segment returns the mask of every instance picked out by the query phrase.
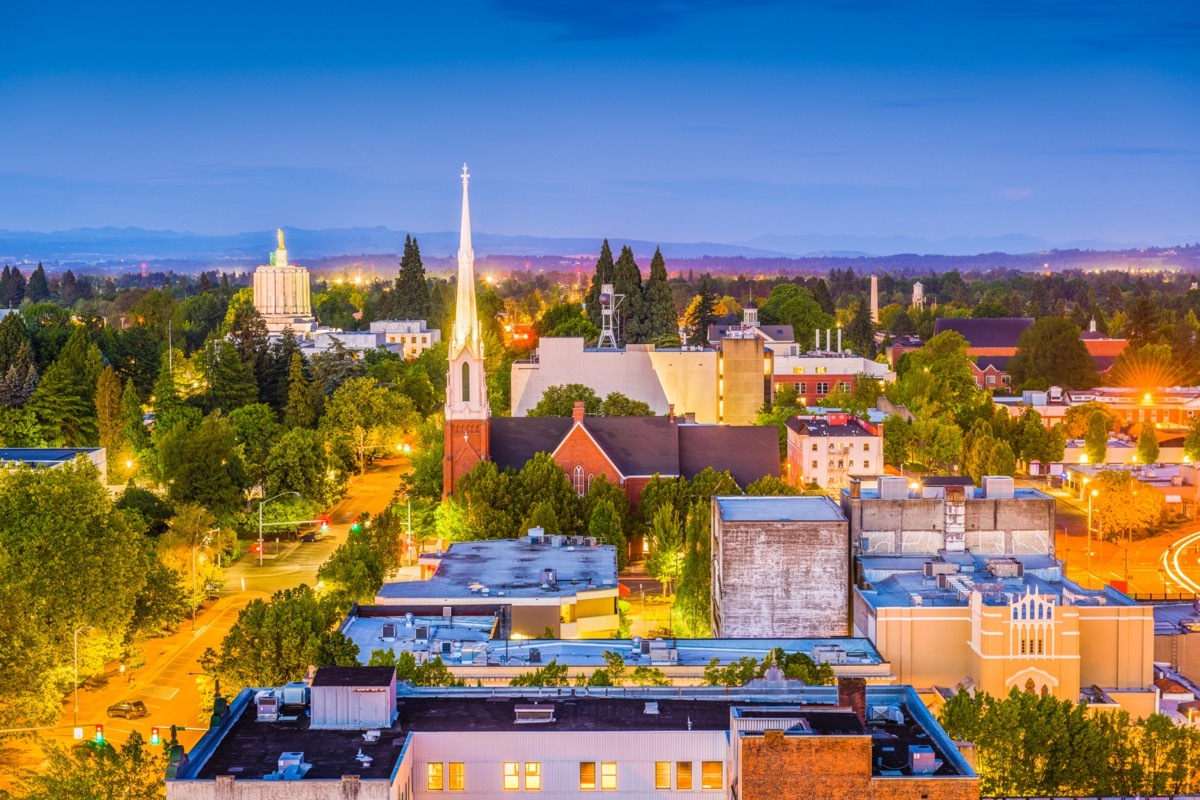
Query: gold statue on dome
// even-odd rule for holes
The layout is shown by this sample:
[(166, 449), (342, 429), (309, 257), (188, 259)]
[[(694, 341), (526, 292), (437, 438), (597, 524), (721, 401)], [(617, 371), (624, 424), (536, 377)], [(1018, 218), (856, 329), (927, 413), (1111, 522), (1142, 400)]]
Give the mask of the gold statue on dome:
[(282, 229), (277, 229), (278, 247), (281, 250), (285, 249), (284, 234)]

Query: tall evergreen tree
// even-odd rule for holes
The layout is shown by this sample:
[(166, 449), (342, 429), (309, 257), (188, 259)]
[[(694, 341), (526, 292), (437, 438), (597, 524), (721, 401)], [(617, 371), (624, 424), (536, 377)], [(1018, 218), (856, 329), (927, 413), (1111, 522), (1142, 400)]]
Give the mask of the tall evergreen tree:
[(649, 277), (644, 286), (643, 322), (641, 326), (643, 341), (653, 341), (664, 336), (677, 336), (679, 324), (677, 311), (671, 290), (667, 282), (667, 274), (663, 257), (660, 250), (656, 248), (650, 267)]
[(824, 313), (831, 315), (835, 314), (835, 305), (833, 297), (825, 280), (823, 279), (817, 279), (815, 283), (811, 288), (813, 297)]
[(860, 298), (855, 316), (846, 330), (846, 341), (850, 348), (858, 355), (871, 359), (876, 356), (876, 345), (874, 333), (874, 325), (871, 320), (870, 315), (869, 305), (865, 298)]
[(429, 327), (443, 330), (443, 342), (448, 339), (449, 326), (447, 304), (443, 290), (444, 282), (436, 279), (429, 288), (429, 310), (428, 315)]
[(72, 270), (67, 270), (63, 275), (58, 284), (58, 292), (59, 298), (64, 306), (71, 307), (80, 297), (80, 285)]
[(29, 341), (23, 341), (20, 346), (17, 356), (13, 359), (6, 370), (0, 374), (0, 405), (18, 407), (27, 403), (31, 398), (38, 385), (39, 377), (32, 354), (32, 349)]
[(28, 344), (29, 338), (23, 318), (19, 313), (12, 313), (5, 316), (0, 322), (0, 375), (4, 374), (17, 358), (23, 345)]
[(18, 306), (26, 296), (27, 287), (27, 283), (26, 279), (18, 267), (13, 267), (11, 271), (11, 289), (4, 299), (8, 306), (14, 308)]
[(31, 275), (25, 288), (25, 295), (33, 303), (45, 301), (51, 299), (51, 294), (47, 278), (42, 264), (39, 262), (37, 268)]
[(602, 244), (600, 253), (592, 280), (585, 298), (585, 304), (588, 317), (598, 329), (601, 325), (600, 295), (602, 285), (606, 283), (613, 283), (615, 268), (610, 247), (607, 238)]
[(205, 400), (205, 404), (209, 410), (220, 410), (226, 413), (255, 401), (258, 395), (258, 387), (251, 367), (242, 360), (234, 344), (227, 339), (210, 339), (205, 348), (204, 367), (208, 385)]
[(70, 447), (94, 445), (97, 440), (95, 394), (102, 363), (99, 348), (89, 340), (86, 329), (78, 325), (74, 330), (63, 349), (47, 370), (29, 403), (43, 429), (47, 441)]
[(716, 307), (718, 300), (714, 281), (709, 273), (702, 273), (697, 286), (697, 294), (689, 311), (688, 326), (694, 330), (694, 341), (708, 345), (708, 326), (716, 321)]
[(618, 326), (622, 343), (636, 343), (645, 341), (642, 329), (642, 321), (644, 316), (641, 274), (630, 247), (623, 246), (614, 269), (614, 290), (617, 295), (625, 295), (617, 310)]
[(10, 267), (6, 264), (0, 274), (0, 302), (4, 302), (5, 306), (10, 308), (14, 306), (10, 299), (13, 293), (13, 280)]
[(147, 446), (149, 439), (145, 425), (143, 407), (135, 385), (132, 379), (127, 379), (125, 383), (121, 398), (121, 408), (122, 422), (124, 429), (124, 437), (131, 450), (135, 452), (142, 450)]
[(288, 376), (288, 391), (283, 420), (284, 426), (290, 429), (295, 427), (310, 428), (316, 425), (319, 393), (305, 373), (303, 357), (299, 352), (292, 354)]
[(227, 334), (234, 345), (242, 362), (250, 366), (257, 382), (260, 400), (269, 404), (271, 399), (266, 393), (271, 389), (269, 370), (269, 357), (268, 332), (264, 320), (252, 303), (242, 303), (235, 307), (229, 320)]
[(278, 413), (282, 413), (288, 401), (290, 364), (294, 356), (300, 353), (300, 344), (293, 330), (289, 327), (284, 329), (282, 336), (271, 342), (268, 352), (267, 369), (265, 376), (264, 394), (268, 399), (267, 403)]
[(109, 458), (114, 459), (125, 450), (126, 436), (122, 407), (122, 387), (115, 371), (111, 365), (105, 367), (98, 379), (95, 399), (99, 445), (106, 449)]
[(429, 320), (431, 310), (429, 291), (417, 240), (406, 235), (404, 250), (394, 288), (394, 312), (398, 318), (408, 320)]

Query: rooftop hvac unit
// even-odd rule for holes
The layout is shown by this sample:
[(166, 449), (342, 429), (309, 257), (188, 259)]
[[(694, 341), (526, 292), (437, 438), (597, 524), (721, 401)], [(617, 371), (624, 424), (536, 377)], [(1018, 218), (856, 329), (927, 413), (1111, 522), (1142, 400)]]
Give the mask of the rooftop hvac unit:
[(898, 499), (906, 499), (908, 496), (908, 486), (906, 478), (895, 476), (885, 476), (878, 479), (878, 489), (880, 498), (893, 500)]
[(931, 746), (918, 744), (909, 745), (909, 765), (912, 775), (931, 775), (935, 773), (940, 764)]
[(397, 626), (393, 623), (384, 623), (381, 628), (381, 637), (383, 641), (390, 642), (394, 641), (397, 635)]
[(529, 656), (529, 661), (532, 665), (532, 663), (541, 663), (541, 653), (539, 648), (531, 648)]
[(414, 616), (412, 612), (406, 612), (404, 616), (406, 625), (411, 627), (413, 624)]
[(651, 641), (648, 639), (642, 639), (640, 646), (640, 652), (644, 655), (649, 655), (651, 647)]
[(550, 704), (517, 704), (515, 708), (515, 722), (519, 724), (529, 724), (548, 723), (554, 721), (554, 706)]
[(441, 644), (441, 654), (444, 656), (448, 656), (452, 654), (453, 650), (453, 646), (452, 642), (448, 641), (442, 641)]
[(430, 630), (428, 625), (418, 625), (415, 629), (415, 639), (419, 642), (429, 640)]
[(887, 705), (877, 705), (869, 706), (867, 710), (867, 720), (868, 724), (892, 723), (897, 724), (903, 724), (905, 720), (903, 712), (897, 703)]
[(442, 615), (444, 622), (445, 620), (448, 625), (452, 619), (453, 615), (452, 606), (444, 606), (442, 610)]
[(278, 771), (281, 772), (292, 766), (299, 767), (304, 761), (304, 752), (283, 752), (278, 759)]
[(659, 706), (657, 701), (647, 701), (645, 705), (644, 713), (648, 715), (659, 715)]
[(596, 547), (598, 542), (597, 537), (585, 537), (584, 541), (587, 547)]
[(985, 476), (982, 481), (983, 487), (983, 496), (990, 499), (1013, 498), (1015, 495), (1014, 480), (1012, 477), (1000, 476)]
[(812, 650), (812, 659), (818, 663), (841, 664), (846, 663), (847, 655), (845, 650), (842, 646), (835, 644), (827, 645), (815, 645)]
[(949, 576), (945, 574), (938, 574), (936, 577), (936, 585), (939, 590), (946, 590), (950, 587)]

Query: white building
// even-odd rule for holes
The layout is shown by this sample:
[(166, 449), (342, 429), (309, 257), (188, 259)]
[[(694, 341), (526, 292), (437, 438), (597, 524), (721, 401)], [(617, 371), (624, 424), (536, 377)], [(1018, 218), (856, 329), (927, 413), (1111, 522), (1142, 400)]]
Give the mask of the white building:
[(414, 359), (434, 345), (441, 341), (441, 330), (428, 328), (426, 320), (381, 320), (370, 323), (370, 332), (381, 335), (383, 346), (401, 345), (403, 357), (407, 360)]
[(307, 269), (301, 266), (289, 263), (282, 230), (277, 230), (278, 248), (271, 254), (269, 264), (258, 267), (254, 274), (254, 304), (266, 323), (269, 334), (278, 334), (290, 327), (299, 336), (316, 328), (316, 321), (312, 314), (310, 281)]
[(794, 485), (803, 487), (814, 483), (825, 490), (836, 490), (849, 487), (850, 476), (882, 474), (884, 469), (882, 424), (877, 425), (849, 414), (832, 412), (821, 416), (797, 416), (787, 420), (787, 480)]

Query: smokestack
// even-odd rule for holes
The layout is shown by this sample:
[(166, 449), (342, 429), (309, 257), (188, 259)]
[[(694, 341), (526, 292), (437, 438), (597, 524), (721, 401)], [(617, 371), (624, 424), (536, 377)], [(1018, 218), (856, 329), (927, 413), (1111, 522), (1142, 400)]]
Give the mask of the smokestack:
[(870, 312), (872, 324), (878, 324), (879, 320), (878, 305), (878, 280), (877, 276), (871, 276), (870, 283)]
[(840, 325), (837, 330), (837, 349), (839, 353), (842, 352), (842, 330)]
[(814, 349), (820, 351), (820, 330), (816, 328), (815, 335), (815, 340)]
[(866, 721), (866, 682), (864, 678), (858, 677), (839, 677), (837, 682), (838, 694), (838, 705), (850, 708), (864, 725)]
[(828, 352), (830, 351), (831, 343), (831, 329), (826, 329), (825, 346), (825, 351)]

